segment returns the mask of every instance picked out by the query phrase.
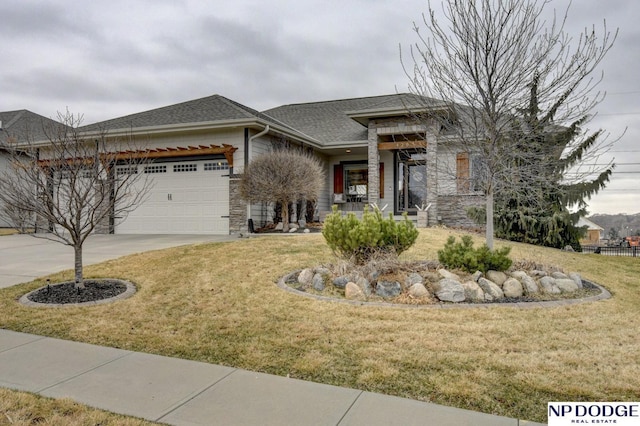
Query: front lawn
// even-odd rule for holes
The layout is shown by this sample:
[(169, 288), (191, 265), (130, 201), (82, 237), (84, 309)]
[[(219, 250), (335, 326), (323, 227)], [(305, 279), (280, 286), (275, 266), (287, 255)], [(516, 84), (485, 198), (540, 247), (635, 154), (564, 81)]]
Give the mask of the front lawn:
[[(44, 280), (0, 290), (0, 328), (195, 360), (387, 394), (534, 421), (545, 421), (548, 401), (640, 401), (640, 259), (585, 255), (512, 243), (511, 258), (564, 267), (606, 287), (614, 294), (611, 300), (550, 308), (521, 309), (503, 306), (469, 309), (422, 309), (357, 306), (303, 298), (277, 288), (275, 280), (294, 270), (335, 260), (320, 234), (293, 236), (269, 236), (224, 243), (196, 245), (134, 255), (86, 268), (86, 277), (110, 277), (130, 280), (138, 286), (138, 293), (131, 298), (111, 304), (83, 308), (37, 309), (20, 306), (16, 300), (23, 294), (44, 284)], [(406, 259), (437, 259), (436, 252), (454, 231), (439, 229), (422, 230), (415, 246), (402, 256)], [(71, 279), (72, 271), (51, 276), (53, 282)]]

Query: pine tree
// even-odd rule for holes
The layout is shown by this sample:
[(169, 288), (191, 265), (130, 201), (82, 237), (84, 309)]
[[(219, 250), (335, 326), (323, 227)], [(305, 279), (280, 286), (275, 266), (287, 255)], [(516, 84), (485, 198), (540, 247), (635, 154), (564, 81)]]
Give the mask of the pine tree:
[[(559, 248), (570, 245), (579, 251), (579, 240), (586, 230), (576, 226), (580, 217), (587, 215), (587, 201), (607, 184), (613, 171), (614, 163), (597, 172), (595, 178), (573, 182), (568, 177), (574, 167), (580, 164), (590, 151), (597, 147), (598, 138), (602, 136), (602, 129), (584, 137), (582, 127), (588, 120), (587, 116), (580, 117), (567, 126), (554, 125), (554, 116), (567, 97), (562, 97), (543, 113), (538, 101), (539, 77), (535, 76), (531, 86), (530, 98), (527, 108), (520, 112), (521, 117), (513, 123), (511, 137), (515, 142), (515, 154), (511, 159), (512, 178), (504, 183), (495, 200), (496, 236), (514, 241)], [(485, 213), (477, 209), (469, 213), (476, 219), (483, 217)]]

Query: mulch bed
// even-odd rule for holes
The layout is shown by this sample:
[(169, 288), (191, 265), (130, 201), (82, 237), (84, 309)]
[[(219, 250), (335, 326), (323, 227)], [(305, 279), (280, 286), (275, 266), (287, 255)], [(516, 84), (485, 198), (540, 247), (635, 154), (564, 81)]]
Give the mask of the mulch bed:
[(85, 289), (76, 289), (73, 281), (52, 285), (48, 285), (37, 290), (28, 295), (28, 299), (33, 302), (47, 304), (73, 304), (78, 303), (93, 302), (111, 298), (123, 293), (127, 290), (127, 285), (123, 282), (119, 280), (110, 280), (106, 279), (100, 280), (85, 279), (84, 281)]

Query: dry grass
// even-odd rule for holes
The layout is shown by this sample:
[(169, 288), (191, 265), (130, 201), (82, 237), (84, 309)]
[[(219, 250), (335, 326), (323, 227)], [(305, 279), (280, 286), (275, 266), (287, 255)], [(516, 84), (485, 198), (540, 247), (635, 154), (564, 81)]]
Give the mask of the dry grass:
[[(0, 291), (0, 327), (49, 336), (190, 359), (411, 398), (534, 421), (545, 421), (547, 401), (636, 401), (640, 399), (640, 314), (640, 259), (585, 255), (510, 243), (513, 258), (581, 272), (584, 276), (606, 286), (613, 294), (612, 300), (553, 308), (522, 309), (500, 306), (477, 309), (419, 309), (366, 307), (318, 301), (293, 295), (276, 287), (274, 281), (292, 270), (334, 261), (321, 235), (274, 236), (224, 243), (190, 246), (136, 255), (86, 268), (87, 276), (120, 278), (134, 281), (140, 290), (132, 298), (107, 305), (54, 310), (26, 308), (15, 302), (19, 296), (44, 284), (38, 281)], [(433, 259), (452, 231), (432, 229), (422, 231), (416, 245), (402, 256), (407, 260)], [(55, 281), (70, 278), (70, 272), (50, 277)]]
[(0, 426), (9, 425), (16, 426), (39, 425), (55, 425), (78, 426), (92, 425), (109, 426), (142, 426), (159, 424), (142, 420), (110, 413), (98, 409), (90, 408), (66, 399), (50, 399), (24, 392), (13, 391), (0, 388)]

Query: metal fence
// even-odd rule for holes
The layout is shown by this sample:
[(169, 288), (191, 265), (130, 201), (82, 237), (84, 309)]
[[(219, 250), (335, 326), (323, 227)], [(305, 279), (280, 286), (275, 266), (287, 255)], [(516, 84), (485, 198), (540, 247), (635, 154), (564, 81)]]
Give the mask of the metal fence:
[(611, 256), (619, 256), (636, 257), (640, 257), (640, 251), (639, 247), (635, 246), (631, 247), (609, 246), (586, 245), (582, 247), (582, 253), (592, 253)]

